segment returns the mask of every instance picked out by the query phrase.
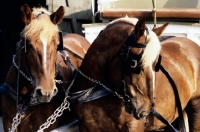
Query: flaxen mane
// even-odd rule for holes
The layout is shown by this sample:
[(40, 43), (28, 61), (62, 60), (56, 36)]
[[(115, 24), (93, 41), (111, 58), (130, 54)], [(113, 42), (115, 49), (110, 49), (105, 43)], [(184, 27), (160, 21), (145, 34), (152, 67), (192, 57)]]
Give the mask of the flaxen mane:
[(48, 40), (47, 44), (48, 43), (52, 40), (51, 39), (59, 30), (56, 24), (55, 26), (50, 19), (50, 13), (44, 8), (33, 8), (33, 10), (32, 15), (35, 16), (35, 19), (32, 20), (31, 23), (26, 26), (23, 31), (23, 37), (28, 39), (33, 38), (33, 36), (38, 39), (44, 38), (42, 39)]

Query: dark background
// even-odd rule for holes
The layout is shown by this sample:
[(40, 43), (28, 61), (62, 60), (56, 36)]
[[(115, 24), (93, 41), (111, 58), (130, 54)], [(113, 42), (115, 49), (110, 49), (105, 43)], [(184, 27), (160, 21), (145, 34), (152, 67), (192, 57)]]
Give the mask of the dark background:
[[(20, 33), (25, 25), (24, 24), (21, 19), (21, 14), (20, 9), (22, 5), (26, 3), (27, 4), (32, 8), (33, 7), (44, 6), (44, 8), (46, 4), (46, 0), (1, 0), (0, 5), (0, 84), (2, 84), (5, 78), (5, 76), (12, 62), (12, 57), (16, 50), (16, 44), (20, 39), (19, 37)], [(2, 115), (2, 112), (0, 108), (0, 115)]]
[[(20, 39), (20, 33), (24, 27), (26, 25), (22, 22), (21, 17), (21, 12), (20, 10), (22, 5), (27, 4), (28, 4), (30, 8), (41, 6), (46, 8), (49, 9), (46, 5), (46, 0), (1, 0), (0, 5), (0, 85), (3, 83), (7, 72), (9, 68), (12, 63), (12, 58), (16, 51), (16, 44)], [(62, 23), (59, 26), (63, 32), (74, 33), (80, 34), (80, 35), (84, 36), (84, 33), (82, 33), (82, 24), (85, 24), (92, 23), (91, 19), (93, 18), (89, 19), (90, 17), (89, 15), (87, 19), (76, 18), (74, 17), (72, 19), (67, 17), (64, 18)], [(82, 16), (81, 15), (81, 12), (77, 12), (80, 13), (77, 15), (77, 13), (73, 16)], [(0, 117), (2, 114), (1, 107), (0, 108)], [(84, 10), (82, 14), (84, 14)], [(1, 101), (0, 104), (1, 105)]]
[(36, 6), (36, 7), (40, 5), (45, 7), (46, 4), (46, 0), (1, 0), (0, 7), (0, 78), (1, 84), (4, 79), (4, 77), (8, 69), (12, 62), (12, 57), (16, 50), (16, 43), (20, 40), (19, 36), (24, 26), (24, 24), (21, 19), (21, 14), (20, 9), (23, 4), (28, 4), (31, 8)]

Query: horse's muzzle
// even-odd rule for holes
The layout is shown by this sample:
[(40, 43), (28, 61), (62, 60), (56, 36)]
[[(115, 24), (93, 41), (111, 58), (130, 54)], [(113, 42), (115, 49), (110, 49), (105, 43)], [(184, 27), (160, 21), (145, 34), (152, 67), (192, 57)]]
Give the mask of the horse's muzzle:
[(53, 88), (53, 90), (48, 92), (43, 92), (45, 91), (41, 89), (43, 88), (38, 88), (40, 87), (36, 88), (33, 95), (32, 100), (43, 103), (50, 102), (53, 97), (58, 93), (58, 91), (57, 87)]
[(125, 102), (125, 111), (130, 114), (133, 115), (134, 115), (135, 112), (136, 114), (136, 110), (132, 103), (133, 102)]

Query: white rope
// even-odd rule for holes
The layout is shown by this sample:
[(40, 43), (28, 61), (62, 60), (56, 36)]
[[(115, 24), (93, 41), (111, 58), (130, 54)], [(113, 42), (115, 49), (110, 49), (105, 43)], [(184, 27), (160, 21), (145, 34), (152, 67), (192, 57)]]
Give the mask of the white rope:
[(153, 29), (157, 27), (157, 23), (156, 12), (157, 8), (156, 10), (156, 0), (152, 0), (153, 8), (153, 10), (152, 10), (154, 13), (154, 25)]

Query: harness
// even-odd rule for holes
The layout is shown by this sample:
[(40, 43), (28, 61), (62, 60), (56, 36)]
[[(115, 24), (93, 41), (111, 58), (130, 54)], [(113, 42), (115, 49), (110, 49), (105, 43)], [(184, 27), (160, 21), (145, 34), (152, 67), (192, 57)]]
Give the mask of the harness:
[[(127, 106), (127, 103), (130, 107), (132, 107), (131, 98), (127, 95), (126, 94), (125, 85), (125, 81), (123, 81), (124, 85), (124, 94), (122, 95), (118, 94), (117, 92), (112, 90), (110, 87), (106, 86), (99, 81), (91, 78), (83, 74), (80, 70), (81, 69), (76, 69), (80, 74), (89, 80), (95, 83), (95, 86), (86, 90), (79, 91), (74, 93), (69, 92), (69, 96), (68, 99), (70, 103), (79, 104), (101, 98), (110, 94), (113, 94), (122, 99)], [(142, 48), (144, 49), (149, 40), (148, 38), (149, 32), (147, 28), (146, 29), (146, 39), (145, 44), (142, 44), (134, 42), (134, 36), (135, 38), (134, 29), (131, 33), (124, 44), (113, 57), (108, 64), (109, 65), (114, 60), (123, 52), (125, 53), (125, 60), (126, 66), (125, 68), (131, 67), (131, 72), (133, 72), (137, 74), (142, 70), (141, 63), (140, 61), (143, 53), (143, 49), (142, 51), (139, 55), (137, 54), (129, 54), (129, 50), (133, 47), (138, 48)], [(184, 132), (186, 131), (184, 122), (180, 98), (178, 92), (177, 87), (173, 79), (167, 71), (161, 64), (161, 60), (162, 58), (160, 54), (157, 63), (155, 67), (155, 71), (158, 72), (159, 68), (165, 75), (168, 79), (173, 88), (176, 100), (177, 108), (178, 106), (179, 120), (179, 124), (182, 131)], [(180, 132), (175, 128), (174, 128), (170, 122), (169, 122), (161, 115), (154, 109), (154, 102), (153, 91), (152, 89), (150, 90), (152, 106), (150, 110), (151, 115), (152, 114), (158, 119), (171, 128), (175, 132)], [(159, 39), (161, 41), (163, 41), (169, 38), (174, 37), (172, 36), (166, 36)]]
[(109, 95), (113, 94), (109, 91), (105, 89), (98, 85), (95, 85), (95, 86), (86, 90), (79, 91), (74, 93), (69, 93), (68, 95), (70, 96), (67, 98), (70, 103), (75, 104), (80, 104), (86, 102), (90, 102), (90, 101), (98, 99), (108, 95)]

